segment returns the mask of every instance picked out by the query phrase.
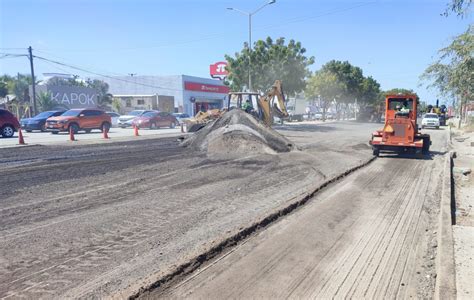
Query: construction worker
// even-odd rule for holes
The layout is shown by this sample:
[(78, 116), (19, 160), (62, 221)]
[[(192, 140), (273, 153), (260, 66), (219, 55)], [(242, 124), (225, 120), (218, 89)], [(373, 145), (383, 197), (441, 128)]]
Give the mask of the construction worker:
[(405, 102), (404, 100), (403, 105), (400, 109), (400, 112), (403, 113), (409, 113), (410, 109), (409, 110), (408, 105), (406, 101)]
[(252, 104), (248, 98), (244, 104), (243, 104), (242, 108), (245, 112), (250, 113), (253, 111), (253, 107)]

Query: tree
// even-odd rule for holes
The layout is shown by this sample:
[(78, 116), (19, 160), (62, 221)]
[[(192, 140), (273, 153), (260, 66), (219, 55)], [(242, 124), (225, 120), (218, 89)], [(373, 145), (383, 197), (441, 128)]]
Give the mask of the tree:
[(9, 88), (10, 92), (16, 95), (16, 99), (22, 103), (31, 101), (30, 100), (29, 91), (29, 87), (32, 83), (31, 78), (29, 75), (25, 75), (21, 74), (18, 73), (16, 77), (14, 77), (11, 83)]
[(448, 4), (446, 9), (443, 15), (448, 17), (451, 12), (455, 13), (458, 17), (465, 17), (469, 13), (469, 9), (471, 6), (473, 2), (473, 0), (451, 0)]
[(319, 99), (321, 102), (321, 107), (323, 111), (323, 121), (325, 118), (327, 109), (328, 109), (332, 101), (336, 99), (340, 99), (346, 92), (346, 88), (344, 84), (338, 79), (336, 75), (328, 71), (320, 70), (310, 77), (308, 80), (305, 93), (306, 96), (313, 99)]
[(332, 60), (322, 66), (321, 70), (332, 73), (336, 76), (337, 80), (345, 86), (345, 92), (341, 97), (344, 102), (353, 102), (357, 98), (360, 100), (362, 93), (362, 85), (364, 81), (363, 73), (361, 69), (352, 65), (347, 61), (340, 61)]
[(121, 100), (118, 98), (113, 98), (112, 103), (112, 107), (116, 112), (121, 113), (122, 105)]
[(74, 86), (85, 87), (86, 85), (87, 84), (83, 81), (78, 79), (80, 78), (76, 75), (74, 75), (73, 78), (66, 78), (54, 77), (49, 79), (48, 81), (48, 85), (59, 86)]
[(57, 105), (57, 103), (53, 101), (51, 96), (50, 93), (42, 91), (38, 94), (37, 99), (38, 105), (40, 109), (40, 111), (44, 111), (53, 110)]
[(470, 25), (466, 32), (454, 38), (450, 45), (438, 51), (439, 55), (439, 59), (429, 66), (420, 77), (423, 81), (428, 82), (428, 87), (437, 89), (442, 96), (448, 97), (457, 100), (460, 108), (462, 108), (466, 102), (473, 99), (474, 75), (474, 25)]
[(258, 91), (265, 91), (273, 84), (276, 79), (280, 79), (283, 83), (285, 95), (293, 95), (305, 89), (305, 79), (310, 73), (308, 67), (314, 63), (314, 57), (305, 57), (306, 49), (302, 47), (301, 43), (291, 40), (286, 46), (284, 38), (279, 38), (275, 42), (269, 37), (265, 40), (260, 40), (255, 43), (251, 55), (246, 43), (241, 53), (235, 53), (235, 58), (227, 55), (225, 57), (228, 63), (228, 68), (229, 74), (227, 83), (233, 91), (240, 91), (247, 87), (248, 81), (249, 59), (249, 54), (251, 59), (251, 75), (253, 88)]
[(106, 82), (96, 79), (93, 80), (87, 80), (86, 82), (86, 86), (93, 89), (97, 91), (98, 95), (98, 104), (97, 102), (98, 107), (106, 109), (112, 102), (113, 95), (109, 93), (108, 94), (109, 86)]
[(7, 96), (8, 94), (8, 87), (6, 82), (2, 81), (0, 81), (0, 98), (3, 98)]

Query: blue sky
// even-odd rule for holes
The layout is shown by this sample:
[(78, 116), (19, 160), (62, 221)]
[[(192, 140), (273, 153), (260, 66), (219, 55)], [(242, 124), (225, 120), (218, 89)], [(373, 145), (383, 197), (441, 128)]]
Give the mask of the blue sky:
[[(26, 53), (26, 48), (31, 45), (35, 55), (42, 56), (106, 75), (125, 75), (132, 72), (141, 75), (173, 75), (182, 74), (209, 77), (209, 64), (223, 59), (225, 54), (231, 54), (240, 51), (248, 36), (247, 20), (245, 16), (225, 9), (231, 7), (251, 11), (266, 2), (258, 0), (236, 0), (230, 1), (204, 0), (198, 1), (142, 0), (0, 0), (0, 57), (5, 53)], [(278, 0), (275, 4), (266, 7), (253, 17), (253, 40), (260, 39), (270, 36), (275, 39), (279, 37), (300, 41), (307, 50), (307, 54), (315, 56), (316, 62), (310, 69), (314, 71), (331, 59), (346, 60), (363, 69), (365, 75), (371, 75), (386, 89), (398, 87), (414, 89), (424, 101), (435, 102), (436, 92), (419, 86), (419, 76), (430, 62), (434, 61), (438, 49), (449, 44), (452, 37), (465, 31), (472, 18), (459, 19), (455, 16), (445, 17), (440, 16), (449, 0), (369, 0), (365, 1), (333, 0)], [(25, 57), (0, 59), (0, 74), (29, 73), (29, 63)], [(36, 60), (35, 70), (39, 77), (46, 72), (66, 72), (86, 77), (92, 75)]]

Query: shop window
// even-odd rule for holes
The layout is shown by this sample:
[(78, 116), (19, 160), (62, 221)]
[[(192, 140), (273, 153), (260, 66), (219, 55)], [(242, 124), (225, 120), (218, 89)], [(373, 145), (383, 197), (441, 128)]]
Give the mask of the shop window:
[(137, 105), (144, 105), (145, 104), (145, 100), (141, 99), (138, 99), (137, 101)]

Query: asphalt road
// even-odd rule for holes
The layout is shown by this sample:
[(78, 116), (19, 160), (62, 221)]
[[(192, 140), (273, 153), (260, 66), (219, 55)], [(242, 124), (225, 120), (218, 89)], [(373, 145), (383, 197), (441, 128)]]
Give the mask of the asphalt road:
[(250, 155), (236, 159), (213, 159), (204, 153), (192, 152), (179, 146), (176, 138), (141, 138), (120, 142), (114, 139), (106, 143), (87, 144), (71, 143), (0, 149), (0, 185), (2, 189), (0, 200), (0, 298), (28, 298), (127, 297), (172, 271), (177, 267), (239, 232), (246, 227), (304, 196), (335, 176), (367, 161), (372, 157), (367, 141), (370, 133), (381, 124), (332, 123), (323, 125), (301, 124), (282, 127), (278, 129), (296, 143), (301, 150), (277, 155)]
[(447, 130), (430, 130), (433, 140), (431, 157), (424, 159), (387, 156), (378, 158), (372, 163), (319, 193), (307, 204), (292, 214), (278, 221), (271, 226), (224, 253), (216, 259), (201, 267), (198, 271), (166, 288), (160, 289), (144, 294), (142, 298), (183, 298), (206, 299), (293, 298), (297, 299), (332, 298), (433, 298), (435, 279), (436, 234), (441, 183), (443, 171), (444, 154), (446, 150)]

